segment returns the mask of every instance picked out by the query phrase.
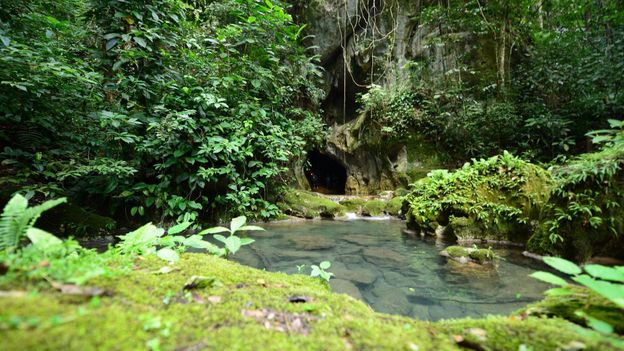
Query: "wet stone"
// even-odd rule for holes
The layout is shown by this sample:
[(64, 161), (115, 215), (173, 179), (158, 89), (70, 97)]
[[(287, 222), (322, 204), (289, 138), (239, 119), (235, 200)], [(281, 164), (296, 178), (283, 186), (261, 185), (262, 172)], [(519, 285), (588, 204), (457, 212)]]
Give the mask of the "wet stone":
[(364, 300), (359, 289), (358, 290), (357, 286), (350, 281), (343, 279), (330, 279), (330, 285), (333, 291), (337, 293), (343, 293), (360, 300)]
[(336, 244), (326, 237), (315, 235), (299, 235), (292, 238), (291, 241), (295, 249), (300, 250), (324, 250), (332, 248)]
[(366, 260), (370, 262), (376, 263), (382, 265), (387, 265), (391, 264), (402, 265), (408, 263), (408, 258), (396, 251), (389, 249), (378, 247), (370, 247), (363, 250), (363, 254)]

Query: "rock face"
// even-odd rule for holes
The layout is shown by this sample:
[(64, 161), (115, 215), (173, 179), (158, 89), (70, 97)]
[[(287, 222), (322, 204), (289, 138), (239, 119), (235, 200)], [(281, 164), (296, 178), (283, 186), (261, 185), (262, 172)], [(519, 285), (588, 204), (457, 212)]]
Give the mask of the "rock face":
[[(358, 195), (373, 194), (405, 185), (414, 178), (426, 175), (429, 170), (441, 167), (434, 148), (417, 135), (411, 140), (403, 140), (389, 144), (379, 144), (380, 140), (370, 140), (363, 136), (365, 116), (359, 112), (358, 96), (367, 92), (372, 85), (392, 87), (408, 79), (410, 74), (408, 62), (429, 62), (429, 70), (434, 74), (450, 69), (455, 61), (443, 46), (428, 44), (438, 36), (437, 29), (420, 25), (416, 19), (422, 8), (421, 1), (399, 0), (380, 2), (353, 0), (325, 0), (321, 1), (297, 1), (294, 8), (295, 15), (301, 23), (307, 24), (306, 33), (310, 39), (308, 44), (319, 56), (325, 71), (324, 83), (325, 99), (322, 105), (325, 120), (331, 129), (325, 148), (320, 151), (332, 156), (343, 164), (348, 174), (344, 193)], [(459, 34), (457, 42), (463, 52), (473, 52), (468, 39)], [(297, 177), (300, 187), (305, 189), (307, 185), (304, 178)]]

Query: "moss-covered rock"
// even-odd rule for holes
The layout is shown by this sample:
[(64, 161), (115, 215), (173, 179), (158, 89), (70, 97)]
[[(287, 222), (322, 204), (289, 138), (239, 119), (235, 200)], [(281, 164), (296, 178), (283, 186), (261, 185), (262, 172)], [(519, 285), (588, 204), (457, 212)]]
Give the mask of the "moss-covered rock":
[(281, 199), (278, 203), (278, 207), (285, 213), (293, 216), (307, 218), (315, 218), (317, 217), (332, 218), (339, 216), (343, 216), (346, 212), (346, 208), (338, 203), (312, 192), (293, 189), (289, 189), (282, 195)]
[(461, 240), (469, 241), (482, 240), (522, 242), (528, 240), (531, 230), (530, 222), (539, 218), (540, 212), (548, 200), (552, 181), (549, 172), (536, 165), (529, 163), (506, 153), (484, 160), (472, 161), (453, 173), (443, 170), (431, 172), (428, 177), (413, 184), (411, 191), (406, 197), (409, 207), (407, 216), (409, 228), (425, 234), (433, 234), (438, 226), (448, 226), (448, 231)]
[(461, 263), (475, 262), (481, 264), (490, 263), (498, 257), (491, 249), (475, 248), (471, 248), (460, 246), (449, 246), (439, 254), (450, 258)]
[(384, 215), (386, 206), (386, 202), (381, 200), (370, 200), (365, 203), (362, 210), (362, 214), (366, 216), (379, 216)]
[[(204, 254), (184, 254), (169, 274), (156, 274), (165, 263), (155, 257), (137, 260), (134, 268), (127, 276), (120, 278), (100, 278), (89, 283), (109, 291), (110, 295), (93, 299), (68, 296), (41, 286), (37, 294), (0, 294), (0, 335), (3, 350), (179, 350), (183, 349), (236, 350), (277, 350), (461, 350), (471, 343), (473, 349), (518, 350), (522, 344), (535, 350), (555, 350), (575, 342), (584, 344), (587, 350), (616, 350), (603, 340), (576, 333), (575, 325), (562, 319), (529, 317), (523, 318), (493, 317), (477, 320), (468, 319), (433, 323), (376, 313), (363, 303), (346, 295), (332, 293), (322, 281), (301, 275), (288, 275), (257, 270)], [(203, 288), (184, 290), (185, 283), (193, 276), (207, 277), (208, 284)]]
[(385, 208), (385, 212), (390, 215), (393, 216), (400, 216), (402, 213), (402, 209), (404, 201), (404, 198), (399, 195), (394, 197), (387, 202)]

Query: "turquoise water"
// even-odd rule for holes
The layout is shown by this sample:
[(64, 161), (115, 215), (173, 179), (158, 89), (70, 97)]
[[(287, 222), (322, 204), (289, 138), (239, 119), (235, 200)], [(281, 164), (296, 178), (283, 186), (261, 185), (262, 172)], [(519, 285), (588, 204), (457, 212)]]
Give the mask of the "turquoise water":
[(346, 293), (364, 301), (377, 311), (408, 316), (433, 321), (441, 319), (467, 317), (477, 317), (489, 314), (508, 314), (533, 301), (540, 299), (547, 286), (529, 277), (530, 273), (543, 267), (521, 255), (519, 250), (500, 249), (496, 251), (503, 257), (495, 266), (462, 265), (438, 255), (448, 244), (430, 239), (411, 238), (401, 233), (405, 223), (397, 220), (372, 221), (355, 220), (351, 221), (310, 221), (264, 225), (266, 232), (257, 232), (250, 235), (257, 240), (253, 245), (243, 248), (233, 258), (241, 263), (266, 270), (297, 274), (299, 265), (307, 265), (303, 272), (309, 275), (311, 264), (317, 264), (324, 260), (332, 261), (332, 267), (328, 270), (336, 275), (331, 281), (332, 290), (339, 293)]

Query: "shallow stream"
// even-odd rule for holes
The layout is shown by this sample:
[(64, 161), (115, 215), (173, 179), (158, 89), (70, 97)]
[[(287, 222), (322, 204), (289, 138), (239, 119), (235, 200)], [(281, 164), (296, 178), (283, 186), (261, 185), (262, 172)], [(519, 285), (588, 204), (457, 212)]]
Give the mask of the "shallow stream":
[(508, 314), (533, 301), (540, 299), (547, 286), (527, 276), (532, 272), (544, 267), (522, 256), (520, 250), (500, 249), (496, 251), (504, 258), (493, 266), (463, 265), (440, 256), (439, 252), (448, 244), (429, 239), (412, 238), (402, 234), (405, 224), (397, 220), (354, 220), (350, 221), (307, 221), (264, 225), (266, 232), (253, 232), (251, 236), (257, 240), (253, 245), (245, 247), (235, 255), (234, 259), (244, 264), (263, 269), (293, 274), (298, 273), (297, 265), (307, 265), (302, 274), (309, 274), (311, 264), (318, 264), (325, 259), (333, 263), (329, 271), (336, 275), (331, 281), (332, 291), (349, 294), (364, 301), (377, 311), (408, 316), (433, 321), (441, 319), (465, 317), (475, 317), (491, 314)]

